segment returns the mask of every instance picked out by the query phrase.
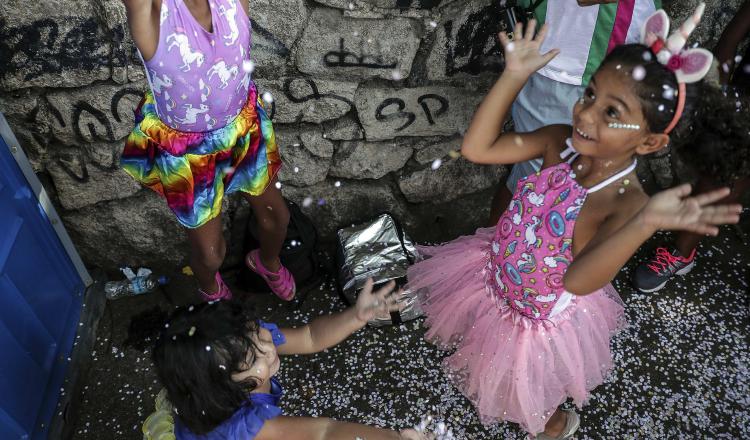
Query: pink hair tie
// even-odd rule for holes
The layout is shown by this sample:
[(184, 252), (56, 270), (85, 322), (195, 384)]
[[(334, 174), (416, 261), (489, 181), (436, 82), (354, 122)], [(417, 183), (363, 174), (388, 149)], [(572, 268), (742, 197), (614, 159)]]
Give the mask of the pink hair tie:
[(668, 134), (674, 129), (683, 113), (685, 105), (686, 96), (686, 87), (684, 82), (680, 82), (678, 86), (678, 98), (677, 107), (675, 111), (675, 115), (670, 123), (664, 131), (664, 134)]
[(675, 128), (684, 110), (686, 97), (686, 83), (693, 83), (701, 80), (708, 73), (714, 56), (708, 50), (700, 48), (683, 49), (690, 35), (698, 24), (705, 9), (705, 3), (701, 2), (691, 16), (676, 31), (669, 35), (670, 20), (665, 11), (660, 9), (646, 19), (641, 29), (641, 42), (652, 50), (656, 56), (657, 61), (674, 73), (678, 84), (678, 101), (673, 119), (664, 131), (666, 135)]

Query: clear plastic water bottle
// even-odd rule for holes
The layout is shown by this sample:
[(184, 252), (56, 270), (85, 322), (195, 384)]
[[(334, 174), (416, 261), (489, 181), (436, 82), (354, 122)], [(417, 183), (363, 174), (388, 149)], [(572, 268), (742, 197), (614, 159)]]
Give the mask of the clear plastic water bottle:
[(152, 291), (158, 286), (167, 284), (168, 278), (165, 276), (158, 277), (152, 274), (145, 276), (136, 277), (131, 280), (126, 279), (121, 281), (111, 281), (106, 283), (104, 287), (106, 297), (110, 300), (115, 300), (127, 296), (133, 296), (147, 293)]

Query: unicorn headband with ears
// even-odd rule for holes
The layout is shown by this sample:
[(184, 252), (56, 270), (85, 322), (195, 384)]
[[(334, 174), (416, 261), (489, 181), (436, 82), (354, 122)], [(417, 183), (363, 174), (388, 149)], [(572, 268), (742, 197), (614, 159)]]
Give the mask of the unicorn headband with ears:
[(712, 64), (713, 56), (710, 51), (700, 48), (694, 48), (683, 50), (689, 36), (698, 24), (705, 9), (705, 3), (700, 3), (693, 14), (674, 32), (667, 38), (670, 24), (670, 20), (664, 10), (658, 10), (647, 19), (641, 30), (641, 43), (649, 47), (656, 54), (657, 60), (675, 74), (678, 84), (678, 102), (674, 117), (663, 133), (668, 134), (677, 124), (685, 107), (685, 84), (700, 81), (708, 73)]

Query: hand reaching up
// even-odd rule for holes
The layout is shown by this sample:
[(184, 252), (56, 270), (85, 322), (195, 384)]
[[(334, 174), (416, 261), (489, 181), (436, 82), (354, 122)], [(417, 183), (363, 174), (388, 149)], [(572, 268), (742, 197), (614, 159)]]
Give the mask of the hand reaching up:
[(559, 49), (553, 49), (544, 54), (540, 54), (540, 47), (545, 38), (547, 30), (547, 24), (543, 25), (538, 35), (534, 36), (536, 28), (536, 20), (531, 19), (524, 34), (523, 23), (517, 22), (513, 33), (518, 37), (511, 42), (504, 31), (499, 34), (499, 38), (503, 46), (505, 55), (505, 69), (503, 73), (524, 75), (526, 76), (530, 75), (545, 65), (557, 55), (560, 53)]
[(717, 225), (738, 223), (742, 205), (734, 204), (712, 204), (726, 197), (731, 191), (727, 188), (722, 188), (695, 196), (689, 197), (692, 190), (690, 184), (685, 184), (660, 192), (651, 198), (641, 212), (642, 219), (645, 224), (655, 230), (683, 230), (699, 234), (718, 235), (718, 229)]
[(370, 278), (366, 282), (362, 290), (359, 295), (355, 306), (358, 319), (364, 322), (368, 322), (374, 318), (390, 318), (390, 312), (402, 310), (403, 305), (398, 303), (398, 298), (401, 293), (401, 290), (394, 292), (395, 282), (390, 282), (376, 292), (372, 292), (374, 281)]

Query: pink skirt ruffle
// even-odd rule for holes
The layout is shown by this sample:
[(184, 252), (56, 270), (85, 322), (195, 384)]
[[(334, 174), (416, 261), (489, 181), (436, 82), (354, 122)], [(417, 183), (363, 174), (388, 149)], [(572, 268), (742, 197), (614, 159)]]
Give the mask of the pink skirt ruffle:
[(494, 228), (478, 229), (475, 235), (462, 237), (440, 246), (420, 247), (420, 252), (427, 258), (409, 268), (407, 288), (419, 291), (420, 301), (426, 316), (427, 340), (446, 350), (456, 350), (442, 362), (445, 369), (459, 389), (476, 407), (482, 423), (489, 424), (502, 420), (518, 423), (532, 435), (543, 431), (548, 418), (569, 396), (579, 408), (586, 402), (591, 390), (602, 383), (612, 365), (609, 339), (625, 325), (623, 303), (611, 285), (585, 296), (576, 296), (565, 310), (545, 321), (536, 321), (525, 317), (501, 302), (486, 288), (485, 273)]

